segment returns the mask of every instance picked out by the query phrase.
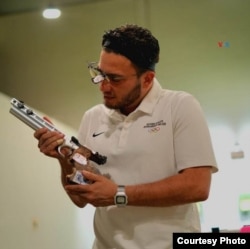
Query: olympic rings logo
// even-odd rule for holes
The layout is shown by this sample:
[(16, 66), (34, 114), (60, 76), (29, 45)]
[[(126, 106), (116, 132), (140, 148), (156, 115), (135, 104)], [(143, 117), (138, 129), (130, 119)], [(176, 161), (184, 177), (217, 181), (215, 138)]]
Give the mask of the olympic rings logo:
[(149, 133), (158, 133), (156, 132), (160, 131), (160, 127), (158, 126), (154, 127), (153, 127), (149, 129), (148, 130)]

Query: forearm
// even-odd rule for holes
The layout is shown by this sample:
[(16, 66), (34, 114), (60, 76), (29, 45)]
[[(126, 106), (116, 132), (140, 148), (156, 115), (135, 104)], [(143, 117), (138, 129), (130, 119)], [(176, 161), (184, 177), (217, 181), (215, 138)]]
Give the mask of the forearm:
[(164, 207), (169, 206), (180, 205), (189, 203), (194, 202), (203, 201), (207, 199), (209, 194), (211, 178), (211, 167), (200, 167), (202, 168), (190, 169), (184, 172), (156, 182), (138, 185), (130, 186), (126, 186), (126, 192), (128, 196), (128, 205), (139, 206), (151, 206)]

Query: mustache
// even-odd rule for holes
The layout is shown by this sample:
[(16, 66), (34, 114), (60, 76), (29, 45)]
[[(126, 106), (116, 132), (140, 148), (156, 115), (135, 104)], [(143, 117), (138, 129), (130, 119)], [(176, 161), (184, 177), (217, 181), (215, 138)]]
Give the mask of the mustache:
[(112, 93), (103, 93), (103, 97), (109, 97), (107, 98), (114, 97), (116, 96)]

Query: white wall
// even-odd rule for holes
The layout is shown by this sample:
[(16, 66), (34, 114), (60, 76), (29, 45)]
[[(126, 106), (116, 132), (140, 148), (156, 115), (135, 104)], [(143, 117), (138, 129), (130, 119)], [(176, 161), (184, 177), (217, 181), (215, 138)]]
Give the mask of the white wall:
[[(0, 107), (1, 119), (0, 134), (1, 142), (0, 149), (1, 153), (0, 162), (1, 167), (0, 194), (1, 198), (0, 213), (0, 249), (70, 249), (90, 249), (93, 238), (92, 218), (94, 209), (90, 205), (82, 209), (78, 208), (71, 202), (61, 186), (59, 165), (55, 159), (46, 157), (40, 153), (37, 147), (37, 142), (33, 135), (33, 130), (9, 113), (11, 98), (0, 93)], [(51, 117), (58, 128), (69, 135), (76, 135), (76, 131), (69, 128), (55, 120)]]
[[(246, 217), (242, 218), (239, 211), (239, 198), (241, 194), (250, 193), (250, 164), (249, 166), (250, 158), (250, 123), (245, 123), (239, 127), (237, 135), (230, 125), (226, 121), (224, 124), (216, 125), (209, 125), (215, 153), (217, 161), (220, 171), (213, 175), (211, 190), (209, 199), (202, 204), (203, 213), (202, 224), (203, 231), (211, 231), (211, 227), (218, 227), (223, 230), (235, 230), (239, 229), (244, 225), (250, 224), (250, 214)], [(231, 152), (235, 150), (233, 145), (235, 141), (236, 136), (244, 155), (244, 158), (232, 159), (231, 156)]]

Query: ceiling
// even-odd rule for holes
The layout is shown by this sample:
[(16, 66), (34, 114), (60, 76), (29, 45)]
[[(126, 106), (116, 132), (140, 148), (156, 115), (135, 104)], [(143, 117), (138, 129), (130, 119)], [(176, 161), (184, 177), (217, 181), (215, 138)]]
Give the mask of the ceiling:
[(0, 0), (0, 15), (7, 15), (16, 14), (24, 12), (37, 11), (51, 5), (54, 6), (60, 7), (61, 6), (77, 4), (86, 2), (90, 2), (92, 0)]

